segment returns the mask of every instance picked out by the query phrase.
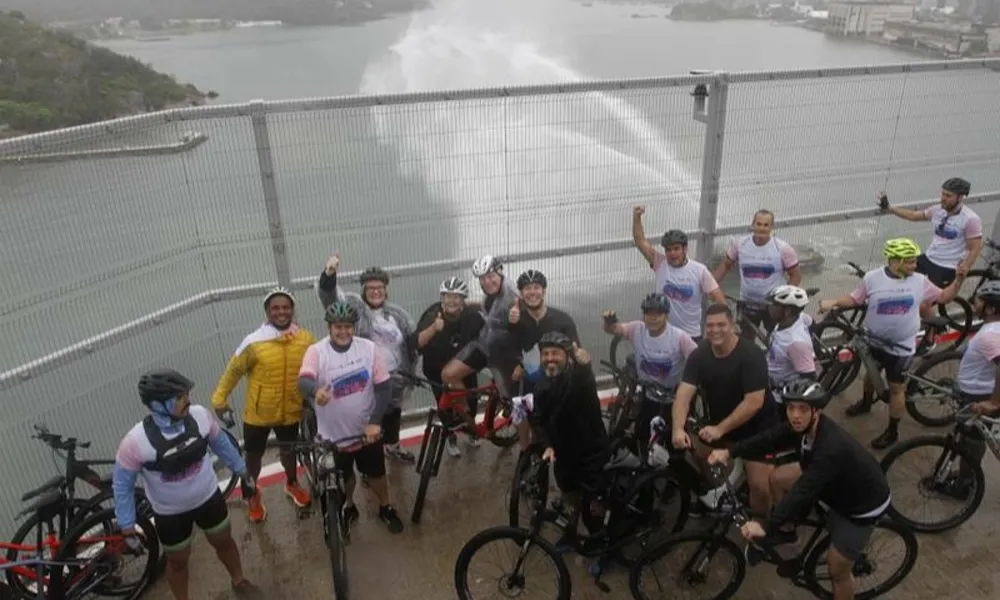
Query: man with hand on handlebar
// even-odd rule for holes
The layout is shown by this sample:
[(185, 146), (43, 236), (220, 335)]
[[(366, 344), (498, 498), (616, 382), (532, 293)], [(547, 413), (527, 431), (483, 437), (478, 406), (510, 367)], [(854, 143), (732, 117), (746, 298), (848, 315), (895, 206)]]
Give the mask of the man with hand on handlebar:
[[(959, 265), (954, 281), (943, 290), (917, 270), (920, 247), (908, 238), (897, 238), (886, 241), (883, 250), (887, 265), (868, 272), (853, 292), (836, 300), (825, 300), (820, 303), (820, 314), (840, 307), (841, 309), (868, 304), (864, 325), (874, 335), (871, 355), (885, 373), (889, 388), (889, 422), (885, 431), (870, 444), (873, 449), (884, 450), (898, 441), (898, 424), (905, 410), (906, 375), (916, 351), (916, 338), (921, 328), (921, 315), (930, 305), (950, 302), (958, 293), (967, 273), (965, 265)], [(869, 377), (864, 378), (863, 397), (846, 410), (847, 417), (869, 413), (875, 402), (873, 385)]]
[(299, 375), (299, 388), (304, 398), (314, 399), (317, 433), (319, 438), (330, 442), (363, 435), (366, 442), (359, 447), (355, 444), (342, 447), (335, 453), (336, 466), (344, 473), (345, 496), (344, 517), (348, 523), (358, 520), (359, 513), (354, 503), (354, 491), (356, 486), (355, 467), (365, 476), (380, 505), (378, 516), (393, 534), (403, 531), (403, 524), (390, 500), (386, 477), (385, 457), (380, 439), (382, 419), (392, 403), (392, 385), (383, 350), (372, 341), (354, 336), (354, 328), (359, 318), (357, 308), (345, 301), (334, 301), (327, 307), (324, 317), (329, 326), (329, 336), (307, 348)]
[(802, 518), (819, 501), (828, 506), (827, 525), (832, 544), (827, 556), (835, 600), (849, 600), (855, 597), (855, 583), (852, 571), (853, 564), (864, 552), (877, 521), (890, 505), (889, 485), (879, 463), (850, 434), (822, 413), (831, 396), (819, 383), (804, 379), (791, 382), (782, 389), (787, 421), (755, 436), (737, 443), (727, 450), (715, 450), (708, 457), (709, 464), (725, 464), (732, 458), (744, 458), (794, 449), (798, 451), (798, 462), (777, 467), (770, 480), (773, 496), (780, 499), (765, 521), (751, 521), (742, 526), (741, 532), (748, 541), (768, 537), (772, 544), (795, 542), (794, 521)]

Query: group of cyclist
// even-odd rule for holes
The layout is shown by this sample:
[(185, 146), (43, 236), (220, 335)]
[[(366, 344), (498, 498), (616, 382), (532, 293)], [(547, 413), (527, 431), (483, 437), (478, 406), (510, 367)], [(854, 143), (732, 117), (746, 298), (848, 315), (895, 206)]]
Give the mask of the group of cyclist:
[[(193, 383), (174, 371), (160, 368), (142, 376), (138, 393), (151, 414), (123, 439), (115, 472), (116, 508), (123, 529), (135, 522), (132, 487), (141, 476), (159, 522), (172, 524), (157, 530), (168, 553), (168, 582), (176, 599), (187, 600), (187, 563), (193, 524), (204, 530), (229, 571), (235, 591), (259, 598), (259, 590), (244, 577), (229, 529), (229, 514), (215, 484), (208, 447), (243, 479), (249, 521), (260, 524), (268, 516), (256, 482), (269, 433), (281, 441), (297, 440), (304, 411), (315, 415), (315, 435), (330, 442), (362, 436), (364, 443), (344, 443), (337, 454), (338, 466), (346, 473), (346, 518), (359, 518), (353, 499), (355, 466), (379, 501), (379, 518), (393, 534), (404, 529), (386, 485), (386, 459), (414, 461), (399, 442), (402, 407), (411, 392), (406, 377), (421, 356), (423, 374), (443, 391), (475, 387), (477, 373), (489, 368), (504, 398), (530, 394), (531, 413), (522, 427), (523, 449), (535, 448), (552, 462), (558, 485), (578, 518), (580, 482), (597, 475), (609, 456), (595, 377), (571, 316), (546, 304), (547, 277), (533, 269), (512, 280), (498, 257), (483, 256), (472, 267), (485, 299), (472, 303), (467, 283), (455, 276), (440, 283), (440, 296), (415, 322), (403, 308), (389, 302), (389, 275), (379, 267), (361, 273), (361, 293), (347, 292), (338, 284), (339, 255), (326, 262), (316, 286), (329, 334), (320, 340), (295, 323), (295, 297), (283, 287), (272, 290), (264, 299), (265, 322), (239, 344), (211, 398), (217, 416), (228, 419), (228, 398), (242, 378), (248, 379), (243, 418), (245, 463), (204, 408), (188, 403)], [(676, 449), (693, 448), (708, 462), (724, 462), (732, 456), (745, 457), (752, 507), (769, 518), (743, 527), (746, 538), (789, 535), (784, 526), (819, 499), (828, 504), (835, 556), (830, 560), (837, 599), (853, 597), (850, 563), (865, 544), (873, 523), (888, 506), (888, 487), (875, 459), (822, 412), (831, 397), (819, 384), (805, 307), (809, 304), (794, 248), (773, 236), (774, 214), (763, 210), (754, 215), (751, 234), (733, 241), (716, 273), (687, 256), (688, 236), (673, 229), (662, 236), (662, 252), (647, 241), (642, 225), (643, 207), (634, 207), (632, 228), (636, 246), (655, 273), (655, 290), (641, 302), (642, 320), (620, 323), (612, 310), (604, 313), (605, 331), (631, 340), (639, 376), (670, 390), (674, 399), (644, 400), (637, 424), (648, 435), (649, 418), (669, 415)], [(970, 189), (965, 180), (949, 179), (942, 188), (941, 205), (920, 213), (891, 207), (883, 195), (882, 208), (908, 219), (930, 219), (936, 224), (926, 263), (915, 242), (899, 238), (885, 243), (886, 266), (869, 272), (851, 296), (821, 303), (821, 310), (868, 302), (867, 326), (900, 346), (883, 349), (878, 361), (894, 384), (909, 355), (927, 304), (950, 301), (979, 251), (980, 219), (960, 202)], [(983, 411), (999, 407), (1000, 284), (988, 283), (976, 297), (976, 310), (987, 322), (963, 361), (960, 388)], [(739, 267), (743, 306), (770, 334), (767, 350), (736, 332), (735, 317), (717, 283), (734, 265)], [(309, 492), (297, 483), (294, 453), (282, 451), (286, 495), (299, 507), (311, 503)], [(684, 429), (697, 391), (703, 400), (709, 424), (690, 437)], [(883, 449), (897, 440), (899, 387), (893, 387), (889, 429), (871, 445)], [(798, 462), (777, 468), (763, 458), (783, 445), (796, 451)], [(472, 423), (476, 408), (473, 399), (457, 417)], [(712, 489), (702, 489), (701, 508), (711, 508)], [(462, 453), (453, 435), (447, 445), (453, 456)], [(470, 426), (469, 444), (479, 444)], [(955, 252), (961, 242), (969, 253)]]

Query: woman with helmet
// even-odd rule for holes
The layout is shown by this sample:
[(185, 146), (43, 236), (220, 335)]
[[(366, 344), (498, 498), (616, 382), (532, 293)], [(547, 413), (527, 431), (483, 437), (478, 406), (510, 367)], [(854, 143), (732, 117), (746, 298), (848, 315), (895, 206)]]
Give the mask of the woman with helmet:
[(640, 443), (649, 439), (649, 423), (656, 415), (670, 418), (670, 402), (682, 375), (687, 358), (698, 346), (688, 333), (668, 322), (671, 305), (667, 297), (660, 293), (650, 293), (641, 303), (642, 321), (619, 322), (616, 313), (610, 310), (603, 311), (604, 331), (609, 334), (620, 336), (629, 340), (635, 350), (634, 357), (640, 381), (653, 381), (671, 392), (671, 397), (662, 399), (644, 398), (640, 405), (636, 425), (636, 436)]
[(771, 478), (772, 492), (777, 501), (767, 520), (749, 522), (740, 528), (744, 538), (751, 540), (767, 536), (778, 543), (794, 543), (796, 536), (794, 529), (795, 519), (803, 517), (818, 501), (828, 506), (827, 527), (832, 542), (827, 557), (835, 599), (853, 599), (856, 591), (852, 571), (853, 563), (862, 555), (874, 530), (874, 525), (890, 506), (890, 489), (885, 475), (876, 459), (849, 433), (821, 412), (830, 401), (830, 394), (817, 382), (807, 379), (790, 381), (782, 390), (787, 420), (771, 429), (736, 444), (728, 450), (715, 450), (708, 456), (709, 464), (725, 464), (731, 458), (746, 458), (795, 450), (799, 461), (776, 468)]
[[(212, 395), (211, 404), (220, 418), (229, 419), (229, 397), (245, 375), (247, 380), (243, 414), (243, 430), (244, 446), (249, 473), (255, 480), (259, 475), (268, 438), (272, 430), (279, 441), (290, 442), (298, 439), (298, 425), (301, 418), (302, 400), (297, 387), (298, 371), (307, 348), (317, 340), (312, 333), (295, 323), (295, 299), (289, 290), (279, 286), (269, 291), (262, 302), (267, 321), (244, 338), (231, 358)], [(308, 506), (311, 501), (309, 492), (297, 483), (297, 463), (295, 454), (289, 447), (280, 450), (280, 459), (286, 475), (285, 493), (299, 508)], [(267, 511), (259, 492), (248, 499), (248, 519), (257, 524), (266, 518)]]
[(150, 413), (124, 436), (117, 451), (112, 479), (116, 518), (124, 533), (133, 533), (136, 520), (135, 485), (141, 476), (147, 498), (153, 509), (158, 537), (167, 557), (166, 579), (175, 600), (191, 599), (188, 587), (191, 544), (195, 524), (202, 530), (228, 572), (237, 597), (263, 600), (262, 591), (245, 577), (239, 552), (231, 533), (228, 507), (219, 489), (210, 449), (233, 473), (243, 477), (243, 494), (254, 495), (256, 479), (247, 474), (247, 466), (228, 436), (224, 435), (208, 409), (190, 402), (189, 395), (194, 386), (193, 382), (173, 369), (154, 369), (141, 376), (138, 385), (139, 397)]
[(770, 303), (768, 308), (771, 320), (776, 324), (769, 337), (769, 344), (767, 357), (768, 371), (773, 394), (777, 402), (781, 404), (780, 390), (787, 382), (803, 378), (815, 380), (817, 376), (812, 336), (803, 311), (810, 301), (805, 290), (797, 286), (783, 285), (772, 290), (768, 296)]
[(356, 486), (355, 467), (360, 472), (379, 501), (379, 518), (393, 534), (403, 531), (403, 524), (390, 500), (381, 437), (385, 413), (391, 409), (393, 389), (387, 362), (389, 353), (375, 342), (355, 335), (355, 328), (362, 318), (354, 303), (336, 299), (325, 308), (324, 319), (328, 324), (329, 336), (308, 347), (297, 381), (302, 395), (311, 400), (315, 411), (317, 436), (321, 439), (332, 442), (355, 436), (364, 436), (366, 442), (359, 446), (353, 442), (340, 446), (334, 457), (336, 465), (344, 474), (346, 499), (342, 516), (349, 522), (357, 520), (360, 514), (354, 503), (354, 491)]
[[(423, 375), (430, 381), (442, 386), (442, 371), (445, 365), (467, 344), (477, 339), (484, 322), (482, 315), (476, 307), (467, 304), (469, 290), (465, 281), (455, 276), (444, 279), (439, 288), (440, 299), (425, 310), (419, 320), (410, 342), (422, 357)], [(448, 435), (447, 450), (451, 456), (461, 456), (456, 435)], [(463, 380), (464, 387), (473, 388), (477, 386), (477, 376), (473, 373)], [(467, 398), (469, 413), (475, 415), (477, 408), (477, 396)], [(469, 443), (474, 446), (479, 444), (478, 438), (470, 431)], [(436, 399), (440, 399), (441, 387), (434, 389)]]
[(521, 360), (521, 351), (507, 327), (508, 313), (517, 301), (518, 295), (513, 283), (505, 277), (503, 263), (498, 257), (487, 255), (476, 260), (472, 267), (473, 274), (478, 278), (481, 289), (485, 295), (482, 307), (484, 323), (477, 339), (465, 345), (441, 372), (444, 383), (453, 389), (465, 389), (464, 380), (486, 368), (491, 370), (502, 397), (511, 398), (514, 390), (513, 375)]
[[(825, 300), (820, 303), (820, 314), (835, 308), (848, 308), (868, 304), (864, 326), (879, 338), (892, 343), (891, 347), (873, 346), (871, 352), (889, 384), (889, 423), (885, 431), (870, 443), (873, 449), (884, 450), (898, 441), (898, 424), (905, 411), (906, 373), (915, 354), (916, 339), (921, 326), (921, 315), (930, 305), (949, 302), (956, 296), (967, 273), (961, 264), (953, 282), (942, 290), (922, 274), (916, 272), (917, 259), (921, 252), (919, 246), (909, 238), (894, 238), (885, 242), (883, 250), (887, 265), (868, 272), (852, 293), (835, 300)], [(876, 400), (870, 378), (865, 377), (862, 398), (847, 409), (847, 417), (869, 413)]]
[(925, 275), (938, 287), (945, 288), (955, 277), (958, 266), (963, 265), (966, 271), (970, 270), (978, 259), (982, 244), (983, 231), (981, 217), (963, 203), (963, 199), (970, 194), (971, 186), (965, 179), (954, 177), (942, 183), (939, 205), (920, 210), (890, 206), (888, 196), (883, 192), (879, 197), (879, 207), (883, 211), (913, 222), (930, 221), (932, 225), (932, 241), (925, 254), (919, 255), (916, 271)]
[[(355, 330), (357, 336), (371, 340), (386, 351), (387, 367), (392, 374), (398, 371), (411, 372), (416, 361), (415, 349), (409, 342), (415, 330), (412, 318), (405, 309), (388, 301), (389, 274), (380, 267), (370, 267), (360, 274), (361, 294), (343, 291), (337, 283), (337, 274), (340, 262), (339, 255), (335, 254), (328, 259), (323, 272), (320, 276), (317, 289), (322, 306), (326, 309), (336, 300), (343, 300), (353, 305), (359, 316)], [(414, 463), (414, 455), (400, 447), (399, 439), (402, 417), (402, 405), (409, 396), (411, 388), (402, 378), (393, 377), (393, 403), (382, 424), (382, 434), (386, 453), (396, 459)]]
[(539, 341), (544, 376), (533, 391), (533, 405), (529, 420), (534, 446), (543, 452), (543, 458), (552, 462), (555, 479), (563, 495), (563, 505), (570, 508), (569, 522), (565, 529), (563, 545), (575, 534), (579, 519), (581, 502), (581, 484), (595, 486), (609, 457), (608, 440), (602, 416), (596, 381), (591, 368), (576, 362), (573, 357), (574, 343), (562, 333), (550, 332), (543, 335)]
[(565, 335), (575, 344), (574, 358), (579, 362), (589, 363), (589, 356), (580, 346), (580, 341), (575, 322), (569, 314), (557, 308), (549, 306), (546, 301), (547, 279), (541, 271), (529, 268), (518, 277), (517, 282), (519, 297), (507, 314), (508, 330), (515, 339), (522, 352), (522, 366), (516, 369), (514, 378), (522, 383), (522, 393), (531, 393), (535, 384), (543, 377), (538, 342), (543, 334), (551, 332), (559, 332)]
[(634, 206), (632, 230), (634, 244), (656, 274), (656, 291), (663, 293), (670, 300), (669, 322), (684, 331), (697, 342), (701, 341), (703, 298), (708, 297), (712, 302), (726, 304), (725, 296), (707, 266), (700, 262), (689, 258), (687, 254), (688, 236), (682, 231), (674, 229), (666, 232), (661, 239), (663, 252), (658, 251), (646, 238), (642, 221), (646, 209), (642, 206)]

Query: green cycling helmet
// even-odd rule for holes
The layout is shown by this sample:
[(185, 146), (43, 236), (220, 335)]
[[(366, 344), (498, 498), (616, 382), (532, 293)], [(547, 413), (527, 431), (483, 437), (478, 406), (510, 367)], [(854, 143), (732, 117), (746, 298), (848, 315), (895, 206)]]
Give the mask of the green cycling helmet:
[(335, 301), (325, 310), (324, 318), (327, 323), (346, 323), (355, 324), (359, 318), (357, 311), (351, 304), (345, 301)]
[(914, 242), (907, 238), (896, 238), (886, 241), (883, 249), (884, 255), (887, 260), (917, 258), (921, 253), (921, 248)]

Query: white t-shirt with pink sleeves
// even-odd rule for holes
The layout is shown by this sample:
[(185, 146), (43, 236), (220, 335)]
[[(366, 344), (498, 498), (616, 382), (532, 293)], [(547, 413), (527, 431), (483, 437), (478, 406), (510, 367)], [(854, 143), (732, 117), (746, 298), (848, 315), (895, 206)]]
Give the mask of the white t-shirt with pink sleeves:
[(686, 359), (697, 347), (691, 336), (679, 328), (668, 323), (664, 332), (657, 336), (652, 336), (643, 322), (639, 321), (622, 323), (623, 334), (632, 344), (635, 350), (635, 356), (638, 375), (641, 380), (650, 380), (671, 389), (676, 387), (683, 373)]
[(769, 293), (776, 287), (786, 282), (784, 272), (798, 265), (799, 261), (794, 248), (784, 240), (774, 237), (760, 247), (754, 241), (753, 234), (731, 239), (726, 252), (726, 257), (738, 264), (741, 281), (740, 300), (756, 303), (764, 303)]
[[(299, 376), (315, 379), (317, 391), (322, 388), (330, 392), (330, 400), (323, 406), (316, 406), (318, 436), (325, 441), (337, 441), (363, 434), (375, 407), (374, 385), (388, 381), (390, 377), (383, 351), (372, 341), (355, 336), (350, 346), (345, 352), (337, 352), (328, 336), (309, 347), (304, 356)], [(357, 442), (345, 442), (342, 447), (350, 446)]]
[[(146, 434), (142, 422), (133, 427), (122, 440), (116, 455), (116, 461), (124, 469), (135, 472), (142, 478), (147, 497), (155, 513), (161, 515), (175, 515), (194, 510), (207, 502), (218, 489), (218, 479), (213, 467), (213, 455), (207, 452), (203, 459), (178, 475), (171, 475), (158, 471), (146, 470), (143, 465), (155, 461), (157, 457), (156, 451)], [(213, 439), (221, 432), (217, 423), (205, 406), (191, 405), (188, 412), (198, 424), (199, 433), (207, 439)], [(175, 433), (163, 433), (164, 439), (172, 439), (183, 433), (182, 429)]]
[(971, 395), (984, 395), (993, 394), (997, 367), (995, 362), (1000, 356), (1000, 322), (993, 322), (984, 325), (976, 335), (971, 340), (962, 358), (957, 378), (959, 390), (963, 393)]
[(655, 252), (652, 267), (656, 275), (656, 289), (667, 297), (670, 303), (669, 323), (679, 328), (692, 337), (700, 337), (702, 326), (702, 298), (720, 287), (705, 264), (689, 259), (682, 267), (672, 267), (663, 253)]
[(958, 213), (950, 215), (945, 209), (938, 205), (926, 209), (922, 212), (932, 223), (933, 238), (925, 253), (927, 259), (936, 265), (954, 270), (967, 254), (967, 240), (981, 238), (983, 234), (981, 218), (976, 213), (963, 204)]
[[(808, 324), (803, 314), (789, 327), (782, 329), (775, 327), (771, 334), (767, 357), (769, 376), (772, 386), (781, 386), (801, 374), (810, 373), (816, 373), (814, 350)], [(775, 394), (776, 400), (781, 401)]]
[(858, 287), (849, 295), (856, 303), (868, 305), (865, 321), (865, 326), (876, 335), (905, 347), (880, 348), (891, 355), (908, 357), (915, 354), (916, 338), (921, 326), (920, 306), (925, 303), (937, 303), (943, 291), (927, 279), (924, 275), (917, 273), (903, 279), (890, 276), (885, 267), (867, 272)]

